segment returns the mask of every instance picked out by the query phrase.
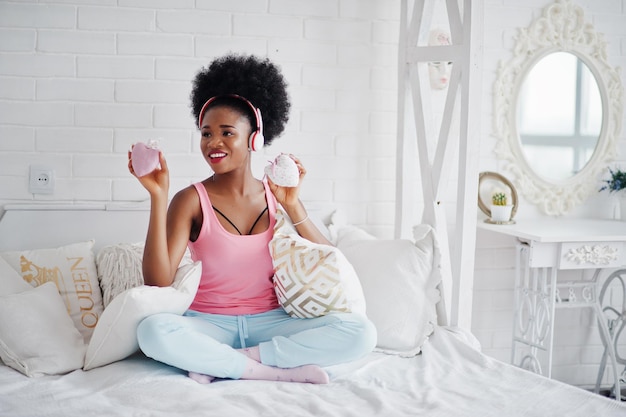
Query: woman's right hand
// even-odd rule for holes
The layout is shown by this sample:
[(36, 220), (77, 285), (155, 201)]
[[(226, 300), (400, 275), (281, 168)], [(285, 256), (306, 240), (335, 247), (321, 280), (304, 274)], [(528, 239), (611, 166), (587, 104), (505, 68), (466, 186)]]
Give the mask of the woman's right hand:
[(162, 151), (159, 151), (159, 162), (160, 166), (150, 173), (139, 178), (135, 173), (132, 165), (131, 150), (128, 153), (128, 166), (129, 172), (139, 180), (139, 181), (150, 194), (152, 196), (164, 195), (167, 196), (169, 189), (169, 173), (166, 161)]

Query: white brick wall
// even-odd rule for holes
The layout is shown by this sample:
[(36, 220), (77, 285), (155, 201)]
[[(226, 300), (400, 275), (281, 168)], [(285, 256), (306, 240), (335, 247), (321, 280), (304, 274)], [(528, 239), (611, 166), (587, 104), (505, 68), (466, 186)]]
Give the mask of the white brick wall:
[[(233, 51), (267, 56), (281, 66), (288, 81), (292, 100), (292, 115), (284, 135), (252, 160), (256, 172), (260, 172), (267, 160), (283, 150), (301, 156), (309, 173), (302, 191), (304, 200), (343, 207), (352, 221), (381, 237), (392, 237), (395, 193), (396, 67), (400, 0), (66, 0), (0, 1), (0, 204), (38, 200), (71, 202), (144, 200), (148, 195), (126, 169), (126, 153), (132, 143), (159, 137), (172, 173), (171, 192), (209, 175), (204, 162), (198, 155), (198, 138), (188, 105), (191, 77), (214, 57)], [(478, 233), (473, 329), (486, 352), (508, 362), (511, 332), (514, 241)], [(485, 0), (483, 81), (484, 92), (480, 170), (498, 170), (491, 134), (491, 87), (498, 61), (509, 56), (516, 27), (527, 26), (548, 0)], [(559, 314), (557, 326), (557, 347), (560, 357), (555, 370), (555, 377), (578, 385), (593, 384), (601, 351), (595, 326), (587, 315), (569, 317)], [(601, 32), (606, 32), (611, 63), (626, 67), (626, 2), (617, 0), (579, 0)], [(31, 164), (46, 164), (56, 170), (56, 189), (53, 195), (28, 194), (28, 169)], [(589, 207), (600, 200), (591, 199)]]
[[(253, 160), (258, 172), (275, 153), (286, 151), (297, 154), (306, 162), (309, 174), (303, 197), (325, 203), (344, 195), (348, 188), (358, 199), (339, 198), (358, 221), (391, 234), (393, 217), (379, 210), (381, 195), (388, 206), (392, 204), (394, 154), (395, 92), (393, 83), (383, 84), (374, 80), (395, 78), (399, 1), (342, 1), (242, 0), (226, 2), (215, 0), (165, 0), (19, 1), (0, 1), (0, 204), (33, 200), (74, 201), (144, 200), (148, 195), (126, 171), (126, 152), (133, 142), (159, 137), (172, 171), (172, 191), (208, 176), (206, 165), (197, 154), (198, 141), (188, 104), (191, 81), (197, 70), (217, 56), (234, 51), (267, 56), (281, 66), (289, 84), (293, 103), (291, 118), (283, 137)], [(54, 195), (29, 195), (27, 188), (29, 164), (46, 164), (55, 170), (57, 181)], [(390, 168), (375, 170), (367, 158), (375, 154), (371, 149), (389, 149), (378, 156), (380, 164)], [(391, 122), (382, 134), (374, 134), (380, 123)], [(370, 184), (378, 184), (385, 193), (377, 196)]]

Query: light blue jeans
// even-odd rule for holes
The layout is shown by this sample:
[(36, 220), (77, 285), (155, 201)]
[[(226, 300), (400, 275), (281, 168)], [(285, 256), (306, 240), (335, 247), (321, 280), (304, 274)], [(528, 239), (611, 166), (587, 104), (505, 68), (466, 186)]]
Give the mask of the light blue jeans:
[(349, 313), (336, 313), (316, 318), (304, 319), (290, 317), (281, 307), (264, 313), (236, 316), (200, 313), (189, 309), (183, 316), (165, 313), (149, 316), (140, 323), (137, 333), (140, 348), (150, 358), (184, 370), (222, 378), (238, 379), (242, 376), (248, 357), (234, 349), (258, 346), (262, 364), (283, 368), (291, 368), (307, 364), (326, 366), (355, 360), (372, 351), (377, 339), (375, 326), (364, 315)]

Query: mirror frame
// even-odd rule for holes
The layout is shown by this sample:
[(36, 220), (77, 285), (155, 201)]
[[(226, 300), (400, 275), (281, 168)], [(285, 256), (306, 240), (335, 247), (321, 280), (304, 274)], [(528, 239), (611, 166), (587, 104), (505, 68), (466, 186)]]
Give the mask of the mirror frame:
[[(597, 192), (599, 177), (616, 156), (623, 109), (623, 89), (618, 70), (614, 69), (607, 61), (607, 44), (602, 34), (596, 32), (592, 24), (585, 21), (583, 9), (567, 0), (557, 0), (543, 9), (541, 16), (532, 22), (528, 28), (520, 28), (515, 43), (512, 59), (505, 63), (500, 62), (493, 92), (494, 135), (498, 139), (494, 150), (497, 156), (507, 162), (506, 169), (511, 172), (518, 189), (527, 200), (537, 205), (546, 215), (562, 215), (584, 202), (592, 192)], [(597, 81), (602, 103), (602, 124), (598, 142), (590, 159), (582, 169), (570, 178), (562, 181), (551, 181), (541, 177), (532, 170), (524, 156), (517, 128), (518, 94), (527, 74), (540, 59), (553, 52), (569, 52), (581, 59), (589, 68)]]

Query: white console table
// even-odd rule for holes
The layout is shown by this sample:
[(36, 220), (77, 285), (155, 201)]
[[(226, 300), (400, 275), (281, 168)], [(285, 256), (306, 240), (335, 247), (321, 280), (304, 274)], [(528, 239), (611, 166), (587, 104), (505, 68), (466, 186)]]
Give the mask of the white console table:
[[(626, 221), (587, 219), (564, 219), (543, 218), (516, 220), (515, 224), (508, 225), (490, 224), (479, 221), (478, 228), (514, 237), (518, 239), (516, 267), (515, 312), (511, 363), (551, 378), (552, 369), (555, 308), (593, 308), (597, 316), (602, 337), (615, 377), (615, 392), (620, 393), (620, 383), (615, 350), (599, 300), (598, 278), (603, 269), (616, 269), (626, 265)], [(558, 272), (573, 269), (595, 269), (592, 279), (565, 283), (558, 281)], [(547, 357), (547, 368), (543, 370), (538, 356), (540, 352)]]

